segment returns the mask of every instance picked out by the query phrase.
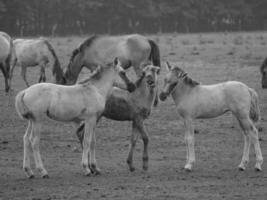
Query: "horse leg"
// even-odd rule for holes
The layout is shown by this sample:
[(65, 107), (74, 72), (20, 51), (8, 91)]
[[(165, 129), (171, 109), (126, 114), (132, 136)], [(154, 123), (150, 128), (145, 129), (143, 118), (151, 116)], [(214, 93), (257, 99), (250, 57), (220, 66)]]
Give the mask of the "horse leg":
[(251, 139), (248, 132), (244, 127), (242, 121), (238, 119), (240, 125), (243, 132), (244, 138), (244, 146), (242, 158), (241, 162), (238, 166), (238, 167), (240, 171), (244, 171), (245, 170), (247, 165), (249, 162), (249, 155), (250, 149)]
[(40, 141), (41, 123), (39, 122), (33, 122), (33, 130), (30, 137), (30, 140), (32, 147), (34, 158), (37, 170), (38, 170), (42, 177), (43, 178), (48, 178), (48, 174), (44, 166), (41, 158), (40, 151), (39, 147)]
[(96, 124), (95, 124), (92, 130), (93, 131), (92, 134), (92, 138), (90, 148), (89, 165), (92, 172), (97, 175), (101, 173), (101, 171), (97, 166), (97, 164), (95, 156), (96, 139), (95, 134), (95, 128)]
[(145, 129), (144, 125), (143, 120), (142, 121), (138, 121), (136, 124), (138, 129), (141, 134), (141, 135), (143, 142), (144, 146), (143, 153), (143, 170), (148, 170), (148, 162), (149, 158), (148, 153), (148, 146), (149, 140), (148, 135)]
[(10, 88), (11, 90), (11, 84), (13, 76), (13, 72), (16, 65), (16, 61), (17, 62), (16, 60), (12, 65), (10, 71), (9, 80)]
[(30, 164), (30, 155), (31, 149), (30, 138), (29, 140), (30, 136), (30, 135), (32, 131), (32, 122), (30, 119), (28, 122), (28, 126), (24, 136), (24, 150), (23, 165), (23, 169), (26, 174), (27, 177), (29, 178), (33, 178), (34, 176), (34, 175), (31, 169)]
[(135, 169), (133, 165), (133, 153), (136, 143), (138, 139), (139, 132), (135, 121), (133, 121), (132, 126), (132, 130), (131, 141), (128, 155), (127, 159), (127, 163), (130, 171), (134, 171)]
[(26, 75), (27, 67), (21, 66), (21, 75), (27, 87), (29, 87), (30, 86), (26, 78)]
[(43, 65), (41, 65), (40, 73), (40, 77), (38, 82), (40, 83), (41, 82), (46, 82), (45, 70), (45, 66)]
[[(242, 128), (247, 132), (249, 136), (251, 141), (252, 141), (255, 151), (256, 157), (256, 161), (255, 168), (257, 171), (261, 171), (262, 170), (261, 166), (263, 162), (262, 152), (261, 151), (259, 142), (258, 131), (257, 129), (251, 120), (250, 120), (249, 117), (242, 119), (240, 120)], [(246, 156), (249, 157), (249, 149), (246, 150), (248, 151)], [(248, 158), (247, 159), (248, 161)]]
[[(91, 154), (90, 149), (91, 151), (91, 146), (93, 137), (93, 133), (96, 122), (95, 118), (90, 118), (85, 121), (85, 126), (83, 142), (82, 162), (82, 166), (85, 172), (86, 177), (87, 176), (92, 174), (92, 172), (89, 167), (90, 165), (91, 167), (91, 163), (89, 163), (90, 158), (89, 155), (91, 156)], [(90, 152), (90, 154), (88, 153)]]
[(187, 159), (186, 164), (184, 168), (186, 171), (190, 171), (192, 170), (192, 166), (195, 161), (195, 156), (194, 141), (195, 143), (194, 134), (194, 129), (192, 119), (185, 119), (184, 123), (185, 127), (185, 140), (187, 147)]

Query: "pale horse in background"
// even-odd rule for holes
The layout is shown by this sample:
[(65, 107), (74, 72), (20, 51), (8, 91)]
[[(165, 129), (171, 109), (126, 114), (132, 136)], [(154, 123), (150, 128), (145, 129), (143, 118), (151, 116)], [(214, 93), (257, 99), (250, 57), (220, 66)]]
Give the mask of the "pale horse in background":
[[(26, 72), (28, 67), (34, 67), (39, 66), (40, 68), (40, 76), (38, 82), (46, 82), (45, 68), (46, 68), (49, 63), (52, 64), (52, 73), (54, 78), (54, 82), (57, 83), (61, 83), (62, 78), (63, 76), (63, 72), (61, 68), (60, 63), (56, 54), (52, 46), (47, 40), (43, 38), (38, 38), (40, 39), (16, 39), (13, 41), (16, 52), (17, 60), (17, 65), (21, 67), (21, 75), (27, 87), (29, 87), (30, 86), (27, 80), (26, 76)], [(15, 64), (11, 69), (10, 75), (10, 79), (12, 79), (13, 73), (13, 71), (15, 67)]]
[(5, 81), (5, 92), (7, 93), (11, 89), (10, 82), (10, 72), (11, 66), (15, 64), (16, 60), (16, 56), (12, 41), (11, 37), (6, 33), (4, 32), (0, 32), (0, 68), (3, 74)]

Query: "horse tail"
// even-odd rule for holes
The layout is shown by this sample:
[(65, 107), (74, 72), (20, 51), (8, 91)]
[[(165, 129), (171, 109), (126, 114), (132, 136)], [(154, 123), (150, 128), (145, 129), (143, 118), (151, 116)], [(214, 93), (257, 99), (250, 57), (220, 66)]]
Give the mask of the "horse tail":
[(25, 119), (30, 120), (30, 119), (34, 120), (35, 118), (33, 114), (25, 104), (24, 100), (25, 90), (24, 90), (20, 92), (16, 95), (15, 102), (15, 107), (17, 112), (21, 119)]
[[(160, 51), (158, 46), (155, 42), (155, 41), (149, 39), (148, 41), (150, 45), (151, 49), (151, 52), (149, 58), (152, 62), (154, 66), (162, 67), (161, 66), (160, 55)], [(158, 101), (158, 89), (156, 89), (156, 94), (154, 102), (154, 107), (156, 107), (158, 103), (159, 99)], [(159, 70), (158, 74), (160, 72)]]
[(48, 49), (52, 55), (54, 59), (54, 64), (52, 69), (52, 73), (55, 78), (56, 82), (57, 83), (61, 83), (63, 79), (63, 71), (62, 71), (60, 63), (56, 54), (52, 46), (47, 40), (43, 39), (43, 40), (46, 45)]
[(149, 45), (150, 43), (151, 51), (149, 58), (152, 62), (154, 66), (162, 67), (161, 66), (160, 55), (160, 51), (158, 46), (155, 42), (155, 41), (148, 39)]
[(254, 89), (250, 88), (249, 87), (249, 91), (251, 98), (250, 113), (250, 118), (255, 122), (259, 121), (261, 118), (260, 113), (259, 102), (258, 95)]

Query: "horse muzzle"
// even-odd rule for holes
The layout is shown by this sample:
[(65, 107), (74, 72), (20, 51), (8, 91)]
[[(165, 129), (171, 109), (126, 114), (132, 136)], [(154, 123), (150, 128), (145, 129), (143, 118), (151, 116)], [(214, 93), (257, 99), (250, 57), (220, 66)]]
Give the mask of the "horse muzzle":
[(267, 89), (267, 82), (262, 82), (262, 87), (263, 89)]
[(168, 95), (164, 92), (161, 92), (159, 96), (159, 97), (161, 101), (165, 101)]
[(154, 81), (150, 79), (149, 80), (148, 78), (147, 83), (149, 86), (149, 87), (154, 88), (155, 88), (156, 85)]

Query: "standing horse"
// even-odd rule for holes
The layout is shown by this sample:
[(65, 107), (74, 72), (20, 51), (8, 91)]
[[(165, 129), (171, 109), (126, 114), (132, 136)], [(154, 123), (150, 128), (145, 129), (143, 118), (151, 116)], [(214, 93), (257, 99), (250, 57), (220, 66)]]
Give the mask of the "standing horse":
[(41, 129), (45, 118), (49, 118), (57, 121), (72, 122), (77, 125), (83, 120), (85, 123), (85, 131), (83, 143), (82, 162), (83, 169), (85, 170), (85, 175), (89, 175), (92, 173), (98, 173), (98, 169), (96, 165), (95, 152), (95, 129), (97, 120), (101, 115), (104, 110), (106, 101), (110, 93), (113, 84), (117, 75), (124, 71), (120, 64), (119, 60), (116, 58), (113, 63), (103, 67), (98, 67), (91, 77), (80, 83), (72, 86), (66, 86), (49, 83), (44, 83), (36, 84), (18, 93), (15, 103), (17, 112), (22, 119), (28, 120), (28, 127), (24, 136), (24, 151), (23, 168), (28, 178), (33, 178), (33, 173), (30, 167), (30, 148), (32, 148), (36, 166), (43, 178), (49, 177), (40, 156), (39, 145)]
[(126, 69), (132, 66), (138, 77), (142, 76), (142, 69), (140, 68), (141, 64), (151, 60), (154, 66), (160, 66), (160, 54), (159, 49), (156, 43), (152, 40), (150, 40), (143, 36), (136, 34), (133, 35), (117, 36), (93, 36), (84, 41), (78, 48), (73, 51), (70, 61), (68, 65), (64, 74), (64, 79), (63, 83), (68, 84), (74, 84), (77, 80), (79, 74), (83, 67), (93, 70), (100, 64), (105, 63), (111, 58), (118, 57), (121, 61), (123, 69)]
[(6, 33), (2, 32), (0, 32), (0, 68), (4, 76), (5, 80), (5, 91), (8, 92), (10, 88), (10, 66), (13, 65), (16, 60), (15, 52), (13, 46), (12, 40), (10, 36)]
[(234, 81), (230, 81), (212, 85), (202, 85), (190, 78), (183, 70), (176, 66), (171, 66), (168, 62), (167, 64), (168, 72), (164, 80), (164, 86), (160, 95), (160, 99), (163, 101), (171, 94), (177, 108), (178, 113), (183, 120), (186, 129), (185, 134), (185, 139), (187, 146), (187, 161), (185, 167), (186, 171), (191, 171), (193, 163), (195, 162), (194, 139), (194, 134), (193, 119), (198, 118), (211, 118), (219, 116), (229, 111), (237, 118), (244, 134), (244, 145), (243, 156), (241, 162), (238, 166), (240, 170), (244, 170), (249, 161), (249, 153), (251, 140), (254, 146), (256, 157), (256, 162), (255, 169), (261, 172), (261, 167), (263, 160), (258, 137), (258, 132), (253, 122), (260, 120), (260, 112), (258, 102), (258, 96), (256, 92), (241, 82)]
[[(133, 165), (133, 152), (138, 138), (140, 133), (142, 138), (144, 146), (143, 153), (143, 169), (146, 170), (148, 169), (148, 143), (149, 139), (144, 125), (144, 120), (148, 118), (150, 114), (152, 105), (156, 95), (157, 74), (161, 68), (154, 66), (150, 64), (145, 64), (143, 70), (141, 77), (137, 80), (136, 85), (136, 90), (130, 94), (128, 91), (115, 87), (112, 88), (111, 94), (106, 103), (105, 110), (102, 115), (103, 116), (109, 119), (120, 121), (132, 121), (132, 129), (131, 142), (129, 151), (127, 161), (130, 171), (134, 171), (135, 169)], [(81, 144), (83, 143), (84, 127), (83, 123), (76, 132)]]
[(262, 88), (265, 88), (263, 89), (267, 88), (267, 57), (262, 64), (260, 68), (260, 71), (262, 76), (261, 85), (262, 83)]
[[(48, 63), (52, 63), (53, 61), (52, 74), (53, 74), (55, 83), (61, 83), (63, 76), (63, 74), (59, 61), (53, 48), (49, 42), (45, 39), (42, 38), (38, 39), (18, 39), (14, 40), (14, 45), (16, 50), (17, 58), (17, 63), (21, 68), (21, 75), (28, 88), (29, 84), (26, 77), (26, 72), (28, 67), (31, 67), (40, 66), (40, 75), (38, 83), (39, 82), (46, 82), (45, 69)], [(11, 70), (11, 78), (12, 76), (15, 65), (14, 65)]]

